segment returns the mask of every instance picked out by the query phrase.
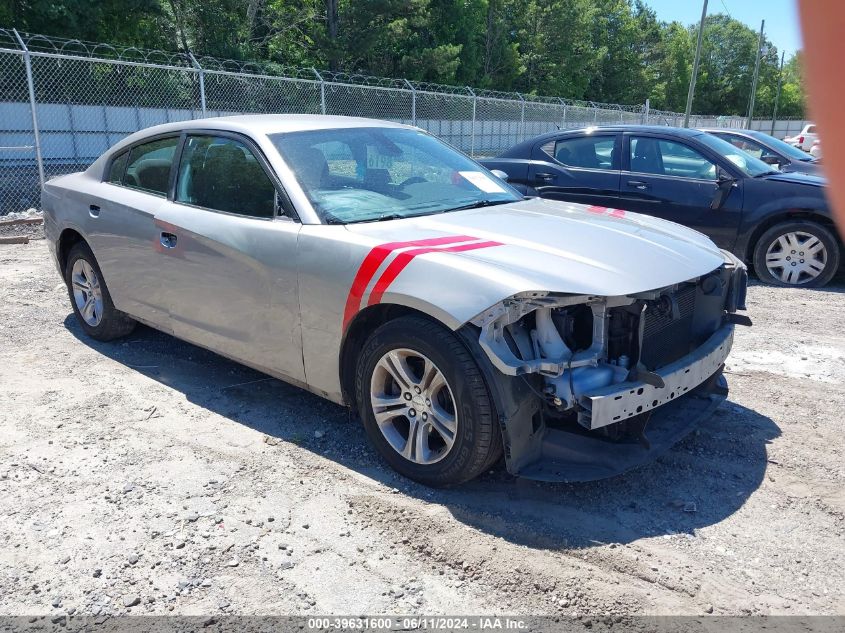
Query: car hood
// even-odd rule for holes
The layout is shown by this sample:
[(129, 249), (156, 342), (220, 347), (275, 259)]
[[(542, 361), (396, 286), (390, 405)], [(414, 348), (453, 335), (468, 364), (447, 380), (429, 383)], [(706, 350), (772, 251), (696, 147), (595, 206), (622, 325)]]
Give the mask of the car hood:
[(604, 208), (535, 198), (497, 206), (382, 222), (346, 225), (349, 231), (386, 243), (453, 236), (467, 236), (495, 244), (487, 247), (443, 254), (428, 253), (414, 260), (414, 266), (422, 265), (419, 260), (438, 261), (437, 273), (455, 276), (443, 279), (443, 283), (466, 281), (466, 274), (483, 276), (486, 284), (493, 279), (515, 292), (535, 290), (607, 296), (619, 296), (663, 287), (706, 274), (726, 262), (723, 253), (703, 234), (674, 223), (639, 214)]
[(827, 183), (825, 178), (821, 176), (794, 171), (792, 172), (786, 172), (774, 173), (764, 176), (763, 179), (770, 182), (779, 182), (812, 186), (819, 187), (824, 187)]
[(782, 173), (801, 173), (823, 177), (823, 173), (821, 165), (818, 161), (794, 161), (782, 167)]

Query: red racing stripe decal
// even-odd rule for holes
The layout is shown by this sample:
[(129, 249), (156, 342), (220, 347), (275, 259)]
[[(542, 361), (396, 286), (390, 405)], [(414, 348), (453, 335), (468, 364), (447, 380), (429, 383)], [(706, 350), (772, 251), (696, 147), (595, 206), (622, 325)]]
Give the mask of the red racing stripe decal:
[(625, 216), (625, 211), (623, 210), (595, 205), (590, 205), (585, 209), (589, 212), (604, 215), (608, 215), (620, 218)]
[(479, 242), (438, 248), (431, 247), (414, 249), (402, 252), (390, 263), (376, 283), (369, 297), (368, 305), (372, 306), (380, 302), (384, 293), (390, 285), (402, 271), (416, 256), (434, 252), (459, 252), (504, 245), (502, 243), (494, 241)]
[(381, 265), (393, 251), (402, 248), (416, 246), (432, 246), (464, 242), (476, 239), (470, 236), (457, 235), (409, 241), (385, 243), (374, 247), (367, 255), (360, 266), (351, 286), (345, 306), (343, 321), (343, 329), (345, 330), (351, 320), (359, 310), (362, 297), (373, 276)]

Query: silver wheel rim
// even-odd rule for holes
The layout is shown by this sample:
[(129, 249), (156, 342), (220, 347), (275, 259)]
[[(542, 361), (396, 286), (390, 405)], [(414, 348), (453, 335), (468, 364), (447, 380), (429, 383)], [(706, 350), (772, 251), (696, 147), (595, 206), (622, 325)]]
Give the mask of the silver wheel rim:
[(76, 306), (82, 318), (88, 325), (95, 327), (102, 321), (103, 307), (102, 291), (99, 279), (92, 266), (85, 259), (78, 259), (74, 262), (71, 274), (71, 282), (73, 295)]
[(454, 397), (451, 389), (443, 374), (431, 360), (418, 352), (408, 349), (396, 349), (385, 353), (377, 363), (371, 379), (371, 403), (376, 423), (384, 437), (395, 451), (411, 462), (423, 465), (433, 464), (445, 458), (454, 445), (458, 422)]
[(775, 278), (786, 284), (793, 285), (799, 285), (807, 283), (818, 277), (827, 266), (828, 254), (823, 242), (816, 236), (806, 232), (796, 231), (782, 234), (770, 244), (766, 253), (766, 265), (770, 274)]

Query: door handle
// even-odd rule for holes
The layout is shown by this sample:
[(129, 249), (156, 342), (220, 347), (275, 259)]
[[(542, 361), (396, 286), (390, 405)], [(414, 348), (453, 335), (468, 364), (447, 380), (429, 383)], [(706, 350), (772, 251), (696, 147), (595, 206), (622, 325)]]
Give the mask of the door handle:
[(539, 181), (547, 182), (552, 180), (555, 178), (555, 174), (543, 172), (545, 173), (539, 173), (535, 174), (535, 179)]
[(635, 188), (639, 190), (646, 190), (650, 188), (649, 184), (643, 181), (632, 180), (627, 181), (627, 185)]
[(160, 242), (163, 247), (171, 249), (176, 247), (177, 243), (177, 237), (175, 234), (167, 232), (162, 232), (160, 236)]
[(89, 206), (89, 214), (93, 217), (98, 217), (100, 213), (100, 208), (98, 205), (92, 204), (90, 205)]

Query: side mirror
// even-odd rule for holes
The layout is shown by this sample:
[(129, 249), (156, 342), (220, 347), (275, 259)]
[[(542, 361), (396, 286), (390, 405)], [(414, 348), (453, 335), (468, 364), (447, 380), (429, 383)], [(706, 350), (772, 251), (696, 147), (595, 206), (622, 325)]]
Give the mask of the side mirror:
[(731, 190), (735, 186), (736, 180), (720, 168), (717, 173), (716, 188), (713, 199), (710, 206), (711, 210), (717, 210), (721, 208), (729, 195)]
[(764, 155), (760, 158), (764, 163), (775, 166), (780, 166), (781, 162), (778, 156), (772, 155)]
[(501, 180), (505, 181), (506, 182), (508, 181), (509, 177), (507, 173), (501, 170), (497, 169), (492, 169), (491, 173)]

